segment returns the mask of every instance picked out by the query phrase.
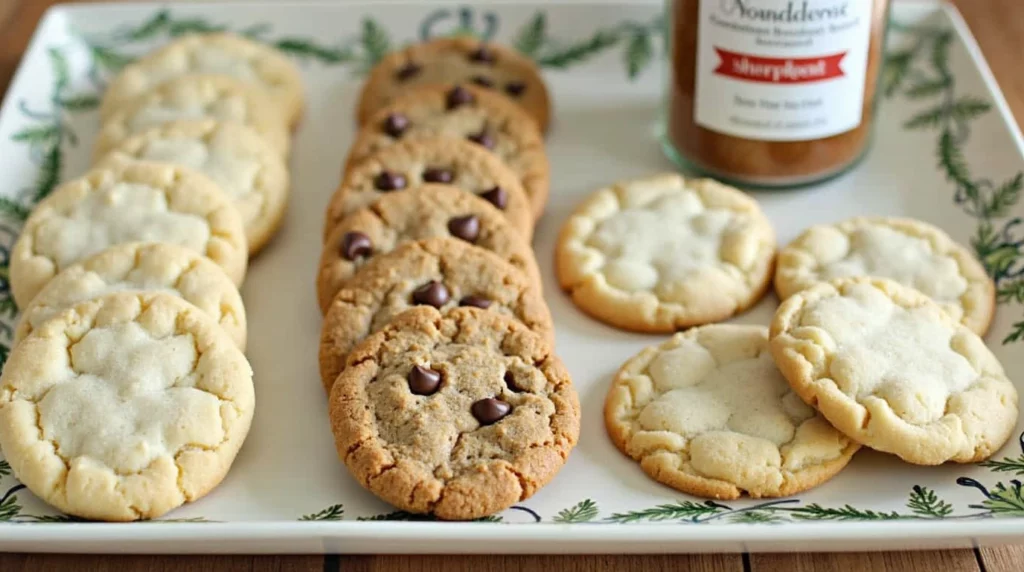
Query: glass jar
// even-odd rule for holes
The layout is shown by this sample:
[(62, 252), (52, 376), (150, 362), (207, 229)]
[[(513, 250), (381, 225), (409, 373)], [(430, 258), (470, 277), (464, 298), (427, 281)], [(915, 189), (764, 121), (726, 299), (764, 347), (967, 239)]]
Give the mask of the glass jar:
[(790, 187), (818, 182), (839, 174), (854, 165), (867, 151), (874, 121), (890, 0), (668, 0), (671, 50), (671, 69), (663, 147), (674, 162), (734, 183), (766, 187)]

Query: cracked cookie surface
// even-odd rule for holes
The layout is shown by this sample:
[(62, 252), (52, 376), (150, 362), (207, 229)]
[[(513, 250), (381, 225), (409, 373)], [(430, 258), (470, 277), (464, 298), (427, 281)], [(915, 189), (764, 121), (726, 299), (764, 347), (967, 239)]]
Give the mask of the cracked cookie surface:
[(126, 521), (154, 518), (208, 493), (224, 478), (248, 432), (255, 407), (251, 368), (242, 353), (213, 320), (192, 305), (172, 295), (120, 293), (85, 302), (44, 323), (13, 350), (0, 378), (0, 445), (17, 478), (37, 496), (65, 513), (91, 520)]
[(217, 322), (240, 349), (244, 351), (247, 338), (245, 309), (238, 290), (223, 270), (204, 256), (180, 246), (164, 243), (126, 243), (113, 246), (81, 262), (64, 269), (48, 283), (22, 312), (15, 332), (14, 343), (18, 343), (49, 319), (82, 302), (118, 292), (160, 291), (178, 296), (202, 310)]
[(775, 234), (755, 200), (738, 190), (707, 179), (687, 180), (677, 174), (665, 174), (618, 184), (599, 191), (584, 201), (564, 223), (556, 248), (556, 269), (560, 285), (583, 311), (604, 322), (622, 328), (644, 332), (671, 332), (687, 327), (723, 320), (752, 306), (762, 297), (770, 282), (775, 254)]
[(475, 81), (488, 84), (496, 93), (500, 93), (522, 107), (534, 120), (542, 132), (547, 130), (550, 119), (550, 98), (539, 70), (534, 62), (514, 50), (499, 44), (489, 43), (468, 37), (447, 37), (414, 44), (386, 55), (370, 72), (362, 88), (357, 109), (357, 121), (361, 126), (379, 109), (410, 90), (420, 86), (441, 84), (445, 85)]
[(209, 177), (230, 197), (242, 216), (250, 255), (255, 255), (267, 244), (279, 227), (285, 215), (290, 188), (289, 174), (284, 159), (256, 132), (243, 124), (206, 119), (176, 121), (152, 128), (123, 141), (101, 160), (100, 164), (137, 160), (171, 163), (188, 167)]
[(437, 183), (455, 186), (466, 192), (483, 198), (499, 209), (525, 240), (530, 241), (534, 222), (531, 205), (517, 176), (496, 156), (472, 143), (456, 139), (440, 137), (403, 141), (381, 149), (349, 171), (329, 201), (325, 214), (324, 235), (325, 240), (345, 216), (358, 209), (368, 206), (385, 194), (397, 192), (416, 192), (422, 184)]
[(10, 277), (12, 292), (19, 307), (25, 307), (46, 283), (63, 269), (113, 245), (130, 242), (164, 242), (186, 247), (205, 256), (223, 268), (236, 285), (241, 284), (245, 276), (248, 256), (243, 224), (237, 209), (214, 182), (202, 175), (185, 168), (169, 164), (134, 162), (94, 169), (80, 178), (62, 184), (33, 210), (11, 252)]
[(531, 203), (535, 218), (540, 218), (548, 199), (549, 189), (549, 165), (542, 136), (525, 112), (505, 98), (484, 87), (467, 83), (454, 86), (428, 86), (415, 89), (377, 112), (368, 120), (350, 149), (346, 165), (346, 172), (375, 152), (396, 142), (441, 136), (467, 140), (489, 150), (503, 161), (518, 177)]
[(956, 243), (941, 229), (918, 220), (880, 217), (858, 217), (834, 224), (812, 226), (780, 251), (774, 281), (777, 294), (783, 300), (817, 283), (852, 276), (870, 276), (889, 279), (914, 288), (928, 295), (956, 319), (980, 335), (987, 331), (995, 311), (995, 287), (984, 268), (967, 248)]
[(924, 293), (889, 280), (860, 277), (839, 279), (814, 286), (787, 299), (778, 310), (771, 325), (771, 349), (780, 370), (804, 401), (815, 406), (836, 428), (867, 447), (894, 454), (913, 464), (931, 465), (952, 461), (963, 463), (976, 462), (991, 456), (1005, 443), (1016, 424), (1018, 415), (1018, 394), (1001, 365), (979, 336), (950, 316)]
[(472, 196), (459, 189), (444, 185), (428, 184), (420, 187), (416, 192), (386, 194), (372, 204), (348, 215), (338, 224), (324, 245), (317, 277), (317, 292), (321, 310), (326, 311), (335, 295), (363, 266), (375, 257), (386, 254), (405, 242), (436, 237), (453, 237), (493, 252), (520, 270), (539, 287), (541, 282), (539, 270), (531, 248), (508, 223), (500, 211), (486, 201)]
[(669, 341), (646, 349), (625, 363), (614, 378), (605, 402), (605, 426), (612, 441), (623, 453), (637, 461), (649, 477), (681, 491), (706, 498), (733, 499), (745, 493), (754, 498), (789, 496), (823, 483), (845, 467), (860, 445), (839, 432), (794, 393), (772, 361), (767, 327), (723, 324), (698, 327), (673, 336)]
[(544, 339), (508, 317), (474, 308), (459, 308), (444, 314), (432, 308), (419, 308), (409, 311), (356, 347), (330, 397), (330, 415), (338, 453), (354, 477), (367, 489), (402, 510), (431, 514), (446, 520), (469, 520), (498, 512), (530, 496), (556, 476), (579, 437), (580, 403), (567, 371)]
[(273, 100), (276, 108), (282, 110), (291, 125), (295, 125), (301, 117), (304, 105), (303, 84), (300, 70), (286, 55), (269, 46), (232, 33), (218, 32), (214, 33), (188, 35), (134, 61), (118, 73), (106, 88), (102, 99), (101, 116), (105, 118), (113, 114), (120, 105), (168, 81), (185, 75), (200, 74), (218, 74), (230, 76), (267, 93), (268, 97)]
[(384, 327), (399, 314), (413, 307), (427, 305), (444, 311), (461, 306), (473, 306), (515, 318), (546, 340), (553, 341), (553, 327), (550, 313), (536, 285), (521, 272), (489, 251), (454, 238), (432, 238), (403, 244), (390, 253), (372, 260), (335, 296), (328, 309), (322, 327), (319, 351), (320, 373), (325, 388), (329, 391), (343, 367), (348, 354), (359, 341)]
[(103, 121), (94, 149), (94, 159), (99, 160), (122, 141), (147, 129), (178, 120), (212, 119), (245, 124), (255, 130), (283, 157), (289, 156), (290, 136), (285, 118), (262, 91), (233, 77), (224, 75), (187, 75), (168, 81), (121, 105)]

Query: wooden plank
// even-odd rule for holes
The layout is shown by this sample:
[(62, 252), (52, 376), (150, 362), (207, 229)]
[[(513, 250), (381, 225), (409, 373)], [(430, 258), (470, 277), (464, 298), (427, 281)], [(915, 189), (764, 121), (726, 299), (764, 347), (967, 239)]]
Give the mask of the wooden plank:
[(1019, 125), (1024, 121), (1024, 75), (1018, 73), (1020, 58), (1024, 50), (1024, 3), (1019, 0), (955, 0), (955, 3), (969, 25), (998, 81)]
[(441, 556), (387, 556), (341, 557), (338, 570), (346, 572), (512, 572), (523, 570), (534, 572), (630, 572), (673, 571), (704, 572), (744, 572), (741, 555), (638, 555), (634, 556), (469, 556), (456, 558)]
[(1019, 572), (1024, 569), (1024, 546), (1002, 546), (1004, 547), (986, 548), (980, 548), (978, 552), (983, 565), (984, 572)]
[(937, 571), (950, 572), (980, 572), (981, 568), (978, 564), (974, 551), (970, 550), (903, 552), (800, 554), (750, 554), (750, 572), (933, 572)]

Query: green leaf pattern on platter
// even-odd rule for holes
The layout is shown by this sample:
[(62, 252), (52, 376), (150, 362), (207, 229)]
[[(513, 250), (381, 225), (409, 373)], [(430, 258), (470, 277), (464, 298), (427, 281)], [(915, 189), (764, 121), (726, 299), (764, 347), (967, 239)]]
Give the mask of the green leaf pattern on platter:
[[(1024, 307), (1024, 220), (1011, 216), (1024, 188), (1024, 172), (1011, 174), (999, 183), (974, 174), (964, 154), (972, 123), (992, 110), (989, 101), (959, 93), (948, 60), (954, 36), (949, 30), (893, 25), (894, 33), (909, 34), (915, 41), (909, 49), (888, 53), (882, 77), (882, 94), (922, 103), (922, 108), (903, 123), (907, 129), (936, 131), (936, 155), (939, 168), (954, 188), (954, 202), (978, 224), (971, 243), (997, 284), (1000, 305)], [(95, 111), (104, 80), (133, 61), (146, 45), (190, 33), (226, 30), (228, 26), (196, 17), (179, 17), (169, 10), (161, 10), (137, 24), (122, 27), (103, 37), (79, 37), (77, 45), (50, 47), (46, 53), (52, 76), (48, 110), (38, 111), (19, 101), (26, 125), (11, 136), (13, 142), (25, 145), (38, 167), (33, 185), (15, 196), (0, 197), (0, 230), (13, 238), (34, 204), (49, 194), (61, 179), (64, 149), (78, 142), (66, 121), (67, 114)], [(800, 521), (866, 521), (906, 519), (968, 519), (1024, 515), (1024, 493), (1019, 479), (987, 486), (972, 478), (961, 477), (956, 484), (977, 490), (982, 498), (961, 513), (929, 487), (913, 485), (906, 499), (906, 511), (884, 511), (847, 505), (830, 506), (787, 499), (732, 505), (715, 501), (677, 500), (642, 509), (611, 513), (603, 518), (597, 500), (586, 498), (545, 519), (524, 505), (512, 508), (530, 514), (533, 521), (558, 524), (658, 522), (696, 524), (719, 522), (750, 525)], [(570, 68), (619, 47), (626, 78), (634, 79), (652, 66), (665, 42), (665, 21), (661, 16), (646, 22), (626, 21), (569, 41), (553, 35), (546, 12), (537, 10), (514, 34), (513, 46), (545, 68), (559, 70)], [(273, 25), (264, 22), (238, 31), (248, 37), (269, 44), (301, 62), (325, 65), (351, 65), (355, 73), (365, 73), (397, 44), (385, 28), (372, 18), (365, 18), (354, 36), (329, 45), (301, 36), (273, 37)], [(434, 11), (420, 25), (421, 39), (445, 35), (471, 35), (489, 41), (500, 25), (496, 14), (463, 9)], [(25, 523), (76, 522), (76, 518), (59, 514), (26, 514), (17, 496), (25, 488), (14, 480), (9, 464), (0, 462), (0, 521)], [(79, 93), (70, 93), (73, 84), (68, 55), (82, 47), (88, 58), (88, 75), (93, 87)], [(1024, 475), (1024, 434), (1019, 456), (980, 463), (994, 474)], [(13, 319), (18, 311), (7, 289), (7, 266), (0, 263), (0, 315)], [(433, 517), (395, 511), (355, 518), (361, 521), (432, 521)], [(345, 519), (344, 505), (336, 504), (298, 518), (304, 521), (339, 521)], [(0, 364), (9, 352), (10, 326), (0, 322)], [(1024, 341), (1024, 323), (1015, 324), (1003, 343)], [(210, 522), (199, 517), (151, 521), (156, 522)], [(9, 243), (0, 246), (0, 260), (7, 260)], [(503, 516), (490, 516), (480, 522), (504, 522)]]

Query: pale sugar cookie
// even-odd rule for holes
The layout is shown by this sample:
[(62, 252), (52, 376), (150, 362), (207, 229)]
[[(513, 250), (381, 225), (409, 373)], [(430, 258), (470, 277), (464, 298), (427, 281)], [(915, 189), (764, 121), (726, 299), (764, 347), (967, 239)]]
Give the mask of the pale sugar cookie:
[(255, 255), (268, 243), (281, 224), (286, 212), (290, 186), (289, 173), (284, 159), (254, 130), (239, 123), (206, 119), (176, 121), (152, 128), (121, 142), (102, 160), (101, 164), (119, 161), (140, 160), (170, 163), (184, 166), (200, 172), (218, 184), (222, 190), (230, 196), (242, 216), (250, 255)]
[(896, 455), (912, 464), (935, 465), (950, 461), (969, 463), (987, 459), (1005, 443), (1018, 422), (1018, 394), (997, 359), (976, 334), (949, 315), (923, 293), (889, 280), (859, 277), (818, 284), (787, 299), (778, 310), (771, 326), (771, 349), (779, 368), (802, 399), (816, 407), (837, 429), (866, 446)]
[(983, 335), (988, 329), (995, 311), (995, 287), (984, 268), (967, 248), (955, 242), (942, 230), (924, 222), (911, 219), (872, 217), (858, 217), (834, 224), (812, 226), (779, 252), (774, 288), (782, 300), (817, 283), (850, 276), (871, 276), (890, 279), (927, 294), (955, 318), (975, 332)]
[(209, 178), (185, 168), (161, 163), (132, 162), (117, 166), (95, 169), (82, 177), (63, 184), (35, 207), (11, 252), (10, 277), (12, 292), (19, 307), (25, 307), (46, 283), (64, 268), (114, 245), (129, 242), (165, 242), (185, 247), (205, 256), (223, 268), (236, 285), (241, 284), (245, 276), (248, 254), (241, 217), (227, 196)]
[(177, 77), (193, 74), (220, 74), (230, 76), (266, 93), (293, 126), (298, 122), (303, 110), (303, 82), (298, 67), (281, 52), (268, 45), (231, 33), (219, 32), (185, 36), (135, 61), (123, 69), (108, 85), (102, 100), (101, 117), (108, 117), (127, 101)]
[(42, 289), (23, 310), (13, 340), (18, 343), (49, 319), (81, 302), (118, 292), (160, 291), (179, 296), (205, 312), (219, 324), (240, 349), (245, 349), (247, 336), (245, 311), (240, 294), (224, 270), (197, 252), (170, 243), (127, 243), (113, 246), (62, 271)]
[(674, 173), (621, 183), (597, 192), (581, 204), (564, 224), (556, 249), (556, 269), (560, 284), (578, 307), (599, 320), (621, 328), (646, 332), (667, 332), (729, 318), (757, 303), (769, 285), (775, 252), (775, 234), (755, 201), (740, 191), (707, 179), (687, 180)]
[(767, 327), (712, 324), (679, 333), (663, 344), (645, 349), (623, 365), (613, 381), (605, 403), (605, 423), (610, 438), (621, 451), (640, 463), (641, 468), (653, 479), (684, 492), (705, 498), (734, 499), (745, 493), (754, 498), (789, 496), (823, 483), (844, 468), (860, 445), (838, 432), (791, 390), (771, 359)]
[(123, 140), (153, 127), (179, 120), (211, 119), (242, 123), (254, 129), (283, 157), (289, 156), (290, 136), (285, 118), (263, 91), (233, 77), (224, 75), (185, 75), (162, 84), (124, 103), (104, 119), (94, 147), (94, 159), (99, 160)]
[(219, 484), (228, 471), (249, 430), (254, 410), (252, 371), (243, 354), (216, 323), (203, 312), (179, 298), (168, 294), (121, 293), (83, 303), (44, 323), (12, 350), (0, 381), (0, 445), (16, 477), (37, 496), (67, 514), (91, 520), (126, 521), (155, 518), (183, 504), (197, 500)]

